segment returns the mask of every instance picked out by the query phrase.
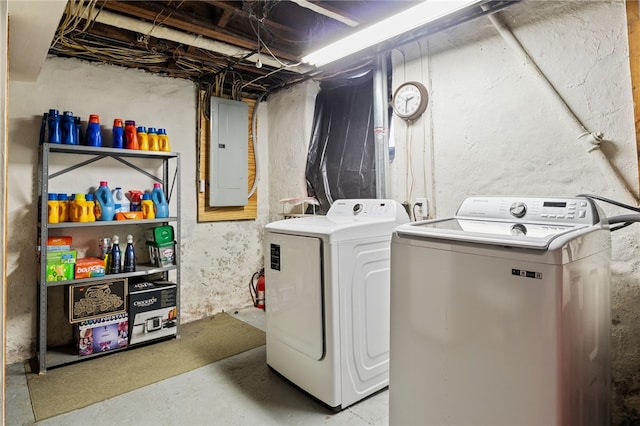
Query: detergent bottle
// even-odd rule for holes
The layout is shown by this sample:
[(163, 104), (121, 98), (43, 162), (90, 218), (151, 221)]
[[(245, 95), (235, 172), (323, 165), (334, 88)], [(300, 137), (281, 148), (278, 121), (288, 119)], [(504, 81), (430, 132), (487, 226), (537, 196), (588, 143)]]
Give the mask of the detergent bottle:
[(126, 146), (125, 144), (126, 149), (139, 150), (139, 143), (137, 137), (137, 131), (135, 121), (131, 120), (125, 120), (125, 132)]
[(113, 195), (115, 212), (117, 213), (122, 212), (130, 212), (130, 203), (124, 194), (121, 187), (116, 187), (112, 194)]
[(88, 208), (89, 210), (89, 205), (86, 200), (84, 193), (76, 193), (74, 199), (70, 213), (70, 217), (72, 222), (89, 222), (89, 215)]
[(88, 222), (94, 222), (96, 221), (95, 212), (95, 202), (94, 195), (89, 193), (85, 195), (85, 197), (88, 208), (87, 215), (88, 213)]
[(62, 144), (77, 145), (78, 141), (76, 135), (76, 131), (74, 119), (73, 112), (69, 111), (64, 111), (61, 122), (61, 126)]
[(69, 221), (69, 203), (68, 198), (66, 193), (57, 194), (57, 198), (59, 206), (59, 222), (65, 222)]
[(120, 149), (124, 147), (124, 130), (123, 126), (122, 119), (114, 118), (113, 131), (112, 148), (116, 148)]
[(87, 146), (102, 147), (101, 129), (99, 115), (97, 114), (90, 114), (89, 121), (86, 132), (85, 142)]
[(157, 218), (167, 218), (169, 215), (169, 210), (168, 203), (165, 196), (164, 192), (161, 187), (160, 183), (154, 183), (154, 188), (151, 193), (151, 198), (154, 204), (155, 216)]
[(154, 151), (160, 151), (159, 138), (156, 129), (152, 127), (149, 127), (148, 131), (149, 143), (149, 150)]
[(59, 203), (57, 199), (57, 195), (51, 192), (48, 196), (48, 203), (47, 201), (48, 209), (48, 223), (59, 223)]
[(62, 134), (61, 130), (60, 123), (59, 111), (55, 109), (50, 109), (47, 116), (48, 142), (58, 144), (62, 143)]
[(137, 136), (140, 150), (149, 150), (149, 138), (146, 129), (146, 127), (142, 126), (138, 126), (137, 129)]
[(141, 207), (143, 214), (144, 219), (154, 219), (155, 217), (154, 204), (149, 193), (145, 193), (142, 197), (141, 203)]
[(161, 151), (170, 152), (171, 150), (170, 144), (169, 142), (169, 138), (164, 128), (159, 128), (158, 131), (159, 142), (160, 148)]
[(100, 181), (100, 187), (96, 190), (95, 197), (96, 201), (95, 208), (95, 216), (98, 221), (108, 221), (113, 220), (115, 213), (115, 209), (113, 197), (111, 192), (106, 181)]

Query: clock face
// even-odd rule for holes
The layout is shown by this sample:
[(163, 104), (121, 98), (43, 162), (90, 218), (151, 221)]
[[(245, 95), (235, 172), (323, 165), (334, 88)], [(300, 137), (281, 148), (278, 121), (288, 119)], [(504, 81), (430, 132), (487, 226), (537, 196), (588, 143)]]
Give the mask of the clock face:
[(426, 89), (421, 83), (415, 82), (408, 82), (401, 85), (396, 91), (393, 97), (393, 108), (395, 113), (401, 118), (407, 120), (411, 120), (417, 118), (425, 111), (428, 101), (428, 95)]

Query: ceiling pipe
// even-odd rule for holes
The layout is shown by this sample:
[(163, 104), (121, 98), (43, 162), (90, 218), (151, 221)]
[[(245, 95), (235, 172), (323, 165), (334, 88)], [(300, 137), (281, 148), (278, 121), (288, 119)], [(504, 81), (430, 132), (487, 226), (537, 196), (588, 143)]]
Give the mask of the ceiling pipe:
[[(113, 13), (105, 10), (99, 11), (94, 10), (89, 18), (92, 21), (130, 31), (152, 36), (156, 38), (167, 40), (222, 54), (229, 56), (240, 57), (255, 64), (259, 58), (262, 64), (276, 68), (285, 68), (281, 63), (269, 56), (264, 54), (260, 55), (251, 51), (213, 40), (205, 37), (188, 34), (188, 33), (152, 24), (147, 22)], [(287, 70), (302, 74), (309, 71), (309, 67), (294, 66), (292, 67), (286, 67)]]

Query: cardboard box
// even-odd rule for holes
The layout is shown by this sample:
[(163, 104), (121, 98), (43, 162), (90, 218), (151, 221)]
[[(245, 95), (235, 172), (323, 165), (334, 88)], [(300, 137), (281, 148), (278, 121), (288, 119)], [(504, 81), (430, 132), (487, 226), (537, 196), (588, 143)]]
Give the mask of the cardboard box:
[(151, 241), (147, 241), (146, 244), (149, 250), (150, 261), (153, 266), (162, 267), (175, 264), (175, 241), (172, 241), (164, 243), (156, 243)]
[(176, 335), (178, 322), (177, 313), (177, 284), (166, 281), (158, 281), (156, 282), (142, 282), (129, 284), (129, 303), (130, 327), (129, 332), (131, 345), (147, 341)]
[(64, 251), (57, 251), (47, 252), (46, 278), (47, 282), (61, 281), (74, 279), (75, 267), (77, 253), (76, 250), (68, 250)]
[(68, 312), (70, 324), (91, 319), (102, 317), (108, 314), (112, 315), (126, 312), (127, 308), (127, 278), (110, 280), (98, 281), (89, 283), (77, 284), (70, 284), (67, 299), (68, 299)]
[(62, 251), (71, 250), (72, 240), (72, 236), (63, 236), (59, 237), (48, 237), (47, 246), (47, 251)]
[(75, 340), (79, 355), (84, 356), (125, 347), (128, 345), (128, 315), (126, 312), (119, 314), (106, 316), (90, 320), (83, 321), (77, 324), (74, 329)]
[(87, 257), (83, 258), (77, 258), (75, 266), (75, 279), (89, 278), (94, 277), (100, 277), (105, 276), (105, 263), (104, 259), (102, 259), (91, 257)]

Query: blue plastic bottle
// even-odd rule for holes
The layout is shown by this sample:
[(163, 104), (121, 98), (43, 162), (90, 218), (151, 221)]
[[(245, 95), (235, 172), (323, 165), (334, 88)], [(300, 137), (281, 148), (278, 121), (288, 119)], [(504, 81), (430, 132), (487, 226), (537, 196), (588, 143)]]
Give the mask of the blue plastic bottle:
[(113, 130), (113, 136), (112, 147), (115, 148), (122, 149), (124, 146), (124, 130), (123, 126), (122, 119), (114, 119)]
[(113, 220), (115, 213), (115, 206), (112, 194), (110, 190), (106, 181), (100, 181), (100, 187), (96, 191), (95, 197), (96, 199), (95, 210), (95, 214), (96, 220), (101, 221), (108, 221)]
[(122, 260), (121, 251), (119, 245), (119, 237), (115, 234), (112, 241), (112, 246), (110, 256), (110, 264), (108, 272), (110, 274), (117, 274), (122, 272)]
[(77, 145), (78, 143), (76, 136), (76, 132), (74, 118), (72, 111), (64, 111), (62, 119), (61, 131), (62, 137), (62, 143), (70, 145)]
[(133, 239), (132, 235), (127, 235), (127, 245), (125, 251), (123, 268), (123, 272), (127, 273), (128, 272), (136, 272), (135, 251), (134, 253)]
[(62, 142), (62, 138), (60, 124), (60, 119), (58, 110), (54, 109), (50, 109), (48, 115), (48, 143), (54, 143), (59, 144)]
[(154, 183), (154, 188), (151, 193), (151, 198), (154, 204), (155, 208), (155, 218), (165, 218), (169, 217), (169, 207), (164, 193), (159, 183)]
[(82, 138), (82, 132), (81, 130), (82, 126), (81, 119), (79, 116), (75, 116), (74, 119), (74, 123), (76, 139), (76, 144), (78, 144), (79, 145), (83, 143)]
[(101, 133), (99, 115), (95, 114), (91, 114), (90, 116), (88, 125), (86, 133), (86, 142), (87, 146), (102, 147)]

